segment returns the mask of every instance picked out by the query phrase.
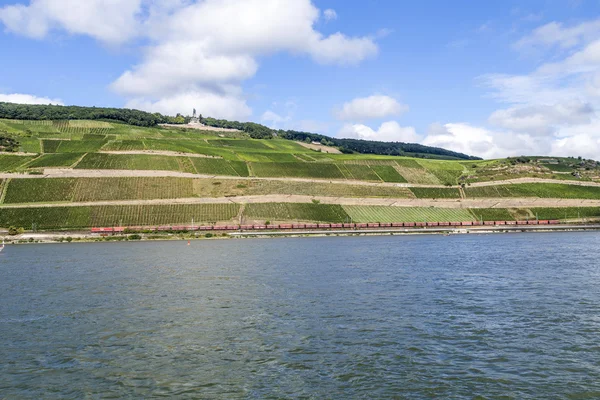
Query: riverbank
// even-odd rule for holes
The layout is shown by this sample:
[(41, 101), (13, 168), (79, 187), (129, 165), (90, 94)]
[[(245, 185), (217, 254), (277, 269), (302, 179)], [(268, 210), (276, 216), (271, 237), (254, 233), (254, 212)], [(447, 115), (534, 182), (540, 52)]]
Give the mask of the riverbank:
[(562, 224), (560, 225), (505, 226), (449, 227), (403, 228), (390, 228), (331, 230), (322, 229), (291, 231), (282, 230), (264, 231), (240, 231), (224, 233), (172, 233), (130, 234), (101, 235), (85, 231), (47, 232), (26, 233), (12, 236), (0, 232), (0, 239), (7, 244), (71, 243), (110, 242), (137, 241), (168, 241), (207, 240), (245, 238), (303, 237), (359, 236), (422, 235), (500, 234), (507, 233), (558, 232), (589, 231), (600, 231), (600, 224)]

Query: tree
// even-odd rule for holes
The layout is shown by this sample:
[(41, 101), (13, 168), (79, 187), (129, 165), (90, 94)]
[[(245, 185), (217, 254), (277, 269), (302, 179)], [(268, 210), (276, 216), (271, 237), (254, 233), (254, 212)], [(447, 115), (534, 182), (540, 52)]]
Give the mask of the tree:
[(12, 236), (18, 235), (24, 233), (24, 229), (21, 227), (18, 228), (14, 226), (10, 226), (8, 229), (8, 234)]

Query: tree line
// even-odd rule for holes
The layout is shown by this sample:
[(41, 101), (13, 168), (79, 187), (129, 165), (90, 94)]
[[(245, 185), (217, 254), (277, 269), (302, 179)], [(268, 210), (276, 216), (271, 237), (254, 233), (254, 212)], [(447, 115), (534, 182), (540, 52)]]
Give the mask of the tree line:
[[(336, 138), (313, 133), (290, 130), (275, 130), (257, 123), (232, 121), (200, 116), (199, 119), (204, 125), (222, 128), (235, 129), (245, 132), (251, 137), (257, 139), (269, 139), (275, 136), (285, 139), (297, 141), (303, 141), (307, 140), (319, 142), (338, 147), (343, 153), (354, 153), (401, 156), (406, 155), (425, 157), (433, 156), (440, 158), (475, 160), (480, 158), (444, 149), (412, 143), (394, 142), (386, 142), (367, 140)], [(125, 108), (86, 107), (74, 106), (40, 105), (30, 105), (0, 102), (0, 118), (24, 120), (71, 120), (75, 119), (90, 120), (102, 120), (117, 121), (136, 126), (151, 127), (164, 123), (173, 124), (185, 124), (190, 121), (190, 117), (179, 114), (173, 117), (160, 114)]]
[(159, 113), (150, 113), (138, 110), (121, 108), (88, 107), (72, 106), (44, 105), (31, 105), (0, 102), (0, 118), (22, 120), (106, 120), (117, 121), (132, 125), (146, 127), (151, 127), (161, 123), (172, 123), (181, 124), (186, 123), (186, 118), (178, 114), (176, 117), (166, 116)]

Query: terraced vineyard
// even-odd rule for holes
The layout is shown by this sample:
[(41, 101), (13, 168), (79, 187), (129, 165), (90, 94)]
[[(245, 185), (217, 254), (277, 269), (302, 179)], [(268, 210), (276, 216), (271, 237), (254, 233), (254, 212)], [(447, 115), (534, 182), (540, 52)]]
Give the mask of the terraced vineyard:
[(304, 203), (300, 204), (288, 203), (269, 203), (265, 204), (248, 204), (244, 212), (244, 216), (249, 219), (256, 220), (285, 221), (307, 221), (330, 222), (342, 222), (349, 221), (349, 217), (341, 206), (337, 205), (320, 204)]
[(470, 209), (471, 212), (477, 221), (511, 221), (516, 219), (514, 215), (510, 213), (508, 209)]
[(37, 168), (60, 167), (68, 167), (72, 166), (82, 158), (85, 154), (73, 153), (58, 153), (54, 154), (44, 154), (36, 158), (26, 165), (29, 168)]
[(600, 187), (544, 183), (532, 183), (528, 184), (519, 184), (492, 186), (474, 187), (469, 187), (465, 188), (466, 197), (479, 198), (510, 197), (533, 197), (546, 198), (569, 199), (600, 199)]
[(432, 188), (416, 187), (412, 187), (411, 190), (417, 198), (438, 199), (447, 199), (460, 198), (460, 193), (458, 189), (454, 188)]
[(184, 178), (160, 177), (124, 177), (122, 178), (61, 178), (47, 179), (43, 178), (27, 179), (12, 179), (6, 186), (4, 203), (8, 204), (23, 203), (78, 202), (124, 200), (143, 200), (188, 198), (194, 196), (194, 184), (192, 179)]
[(191, 158), (191, 160), (196, 172), (200, 174), (217, 175), (229, 175), (247, 177), (249, 173), (247, 166), (244, 162), (229, 161), (220, 159), (202, 158), (194, 157), (196, 158)]
[(24, 165), (35, 158), (32, 156), (28, 156), (8, 155), (0, 154), (0, 171), (11, 171), (16, 169)]
[(251, 168), (254, 173), (254, 176), (261, 177), (284, 177), (307, 178), (343, 179), (346, 179), (336, 164), (314, 163), (251, 163)]
[(195, 170), (188, 157), (176, 157), (155, 155), (135, 154), (116, 154), (94, 153), (88, 153), (76, 167), (78, 169), (107, 169), (130, 170), (162, 170), (195, 173)]
[[(234, 204), (198, 204), (194, 197), (228, 197), (233, 202), (247, 202), (242, 217), (247, 220), (342, 222), (352, 219), (356, 222), (397, 222), (532, 219), (572, 219), (598, 217), (596, 208), (559, 207), (531, 208), (535, 204), (552, 205), (552, 200), (543, 202), (539, 199), (561, 199), (568, 205), (595, 205), (600, 198), (600, 187), (585, 183), (600, 180), (600, 163), (572, 158), (526, 158), (479, 161), (426, 159), (368, 154), (334, 154), (316, 151), (296, 142), (279, 138), (267, 140), (252, 139), (243, 132), (216, 132), (174, 128), (130, 126), (120, 122), (70, 120), (52, 121), (25, 121), (0, 119), (0, 132), (17, 141), (19, 154), (0, 154), (0, 172), (8, 172), (0, 193), (0, 227), (8, 224), (27, 227), (34, 223), (49, 229), (125, 223), (134, 225), (182, 223), (192, 219), (209, 222), (230, 220), (238, 215), (241, 206)], [(484, 186), (468, 186), (474, 182), (525, 177), (553, 179), (558, 183), (531, 183)], [(91, 207), (63, 207), (64, 203), (102, 201), (116, 204)], [(178, 204), (148, 204), (144, 200), (178, 199)], [(484, 208), (497, 204), (491, 198), (502, 200), (511, 208)], [(119, 177), (88, 178), (100, 174), (109, 174), (109, 170), (124, 170), (110, 173)], [(330, 197), (320, 200), (327, 204), (311, 203), (311, 197)], [(451, 208), (424, 207), (439, 203)], [(138, 202), (136, 206), (117, 203), (121, 201)], [(585, 185), (568, 185), (564, 181), (576, 181)], [(158, 177), (160, 170), (174, 177)], [(44, 175), (34, 179), (21, 174)], [(255, 196), (272, 196), (264, 202)], [(465, 201), (474, 209), (461, 208)], [(212, 178), (192, 178), (206, 174)]]
[(30, 228), (34, 225), (38, 229), (68, 229), (98, 226), (124, 226), (141, 225), (145, 226), (175, 224), (191, 224), (192, 220), (196, 223), (213, 223), (232, 220), (239, 213), (239, 206), (232, 204), (176, 204), (174, 205), (120, 206), (68, 207), (47, 207), (13, 208), (3, 209), (0, 215), (0, 226), (7, 226), (12, 225)]
[(343, 208), (354, 222), (413, 222), (454, 222), (471, 221), (475, 219), (468, 209), (449, 209), (433, 208), (411, 207), (363, 206), (344, 206)]
[(533, 218), (545, 219), (563, 219), (567, 220), (572, 219), (577, 220), (585, 218), (600, 220), (600, 207), (557, 207), (555, 208), (531, 208), (530, 211)]
[(74, 190), (77, 179), (71, 178), (45, 179), (42, 178), (38, 179), (15, 179), (10, 181), (5, 191), (4, 203), (14, 203), (59, 202), (72, 201), (74, 196)]

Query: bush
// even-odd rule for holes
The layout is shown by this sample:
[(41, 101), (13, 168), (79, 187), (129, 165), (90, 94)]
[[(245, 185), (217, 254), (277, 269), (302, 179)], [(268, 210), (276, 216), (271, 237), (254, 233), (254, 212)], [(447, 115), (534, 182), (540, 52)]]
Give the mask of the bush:
[(8, 234), (12, 236), (18, 235), (24, 233), (24, 229), (21, 227), (18, 228), (14, 226), (10, 226), (8, 230)]
[(128, 236), (128, 240), (140, 240), (142, 239), (141, 235), (137, 234), (133, 234)]
[(212, 238), (213, 236), (213, 234), (211, 233), (206, 233), (204, 236), (207, 238)]
[(72, 243), (73, 238), (69, 236), (65, 239), (65, 240), (70, 243), (71, 241)]

